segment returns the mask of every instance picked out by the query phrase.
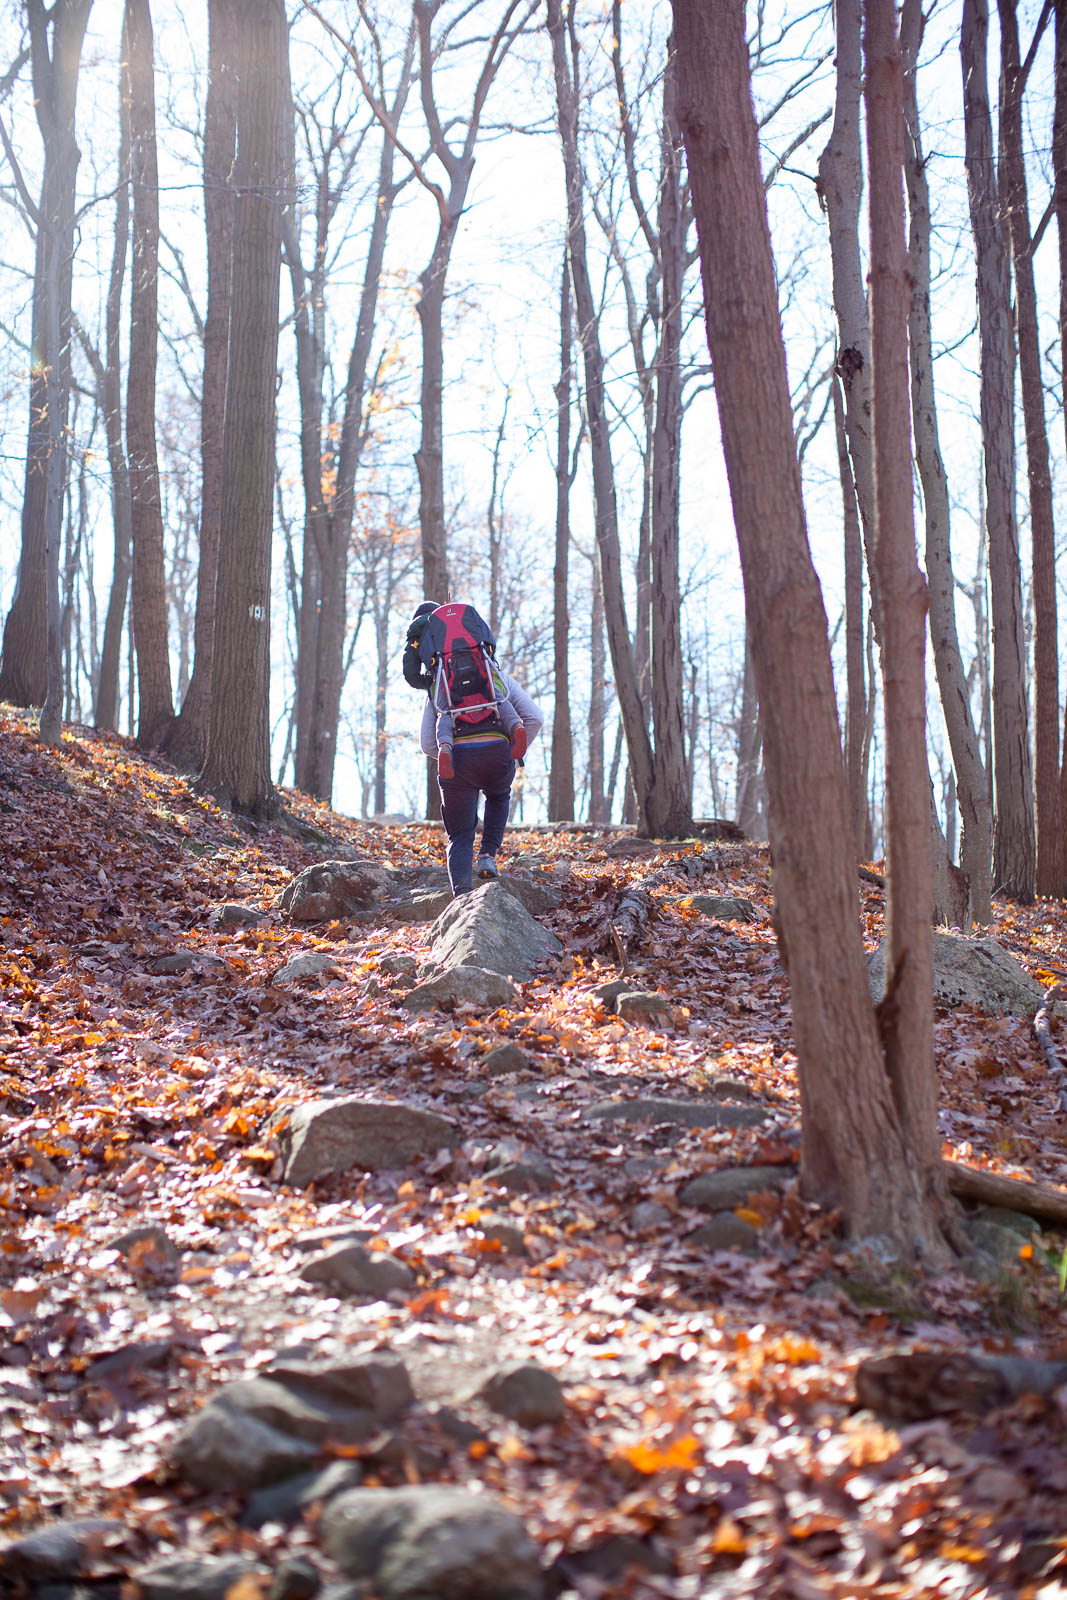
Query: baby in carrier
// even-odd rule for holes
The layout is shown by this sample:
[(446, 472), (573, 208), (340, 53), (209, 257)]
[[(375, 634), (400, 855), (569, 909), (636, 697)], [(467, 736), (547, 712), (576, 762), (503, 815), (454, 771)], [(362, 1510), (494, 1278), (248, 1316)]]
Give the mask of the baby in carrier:
[(525, 755), (527, 740), (526, 727), (508, 695), (507, 680), (495, 658), (495, 643), (487, 625), (473, 607), (458, 605), (435, 607), (431, 601), (418, 606), (409, 628), (404, 658), (404, 676), (410, 684), (429, 689), (437, 715), (438, 776), (445, 780), (454, 777), (453, 748), (457, 735), (463, 739), (494, 738), (502, 731), (508, 740), (511, 756), (518, 761)]

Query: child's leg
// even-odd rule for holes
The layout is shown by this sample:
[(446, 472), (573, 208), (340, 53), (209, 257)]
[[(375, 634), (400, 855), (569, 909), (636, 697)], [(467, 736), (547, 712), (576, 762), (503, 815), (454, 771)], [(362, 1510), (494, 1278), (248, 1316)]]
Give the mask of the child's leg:
[(436, 738), (438, 746), (438, 770), (439, 778), (450, 780), (454, 775), (453, 753), (454, 731), (453, 719), (450, 712), (444, 710), (438, 714), (436, 729)]
[(498, 710), (504, 730), (509, 735), (510, 753), (513, 759), (520, 760), (525, 755), (527, 746), (527, 736), (524, 723), (510, 700), (498, 703)]

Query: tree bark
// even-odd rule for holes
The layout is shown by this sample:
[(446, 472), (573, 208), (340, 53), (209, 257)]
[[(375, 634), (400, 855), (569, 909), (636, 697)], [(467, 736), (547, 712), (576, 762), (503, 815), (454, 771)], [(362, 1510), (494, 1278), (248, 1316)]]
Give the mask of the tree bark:
[(650, 825), (647, 809), (654, 779), (652, 750), (644, 715), (626, 615), (613, 465), (604, 391), (604, 366), (587, 256), (577, 122), (578, 100), (575, 78), (568, 63), (561, 0), (547, 0), (547, 22), (552, 48), (559, 127), (563, 150), (566, 185), (568, 255), (585, 372), (585, 393), (592, 462), (596, 537), (609, 646), (627, 744), (641, 830), (648, 833)]
[(891, 1236), (903, 1252), (944, 1256), (940, 1206), (931, 1202), (939, 1180), (923, 1156), (932, 1131), (908, 1126), (887, 1070), (868, 990), (855, 898), (855, 844), (837, 719), (825, 613), (808, 545), (751, 88), (743, 4), (674, 0), (680, 107), (700, 250), (707, 324), (761, 709), (780, 938), (790, 977), (803, 1111), (802, 1178), (807, 1194), (842, 1207), (850, 1230)]
[(129, 482), (124, 442), (121, 393), (121, 304), (129, 237), (129, 133), (120, 73), (120, 135), (117, 169), (115, 233), (105, 315), (105, 348), (103, 361), (94, 366), (99, 404), (104, 420), (111, 485), (114, 554), (112, 580), (104, 628), (94, 707), (94, 723), (100, 729), (116, 729), (118, 720), (121, 641), (129, 589), (132, 543)]
[(1000, 164), (1002, 205), (1007, 209), (1016, 287), (1016, 323), (1022, 404), (1027, 455), (1032, 555), (1034, 748), (1036, 819), (1036, 891), (1044, 896), (1062, 894), (1065, 862), (1063, 830), (1059, 802), (1059, 708), (1055, 529), (1025, 164), (1022, 107), (1023, 83), (1015, 0), (998, 0), (1001, 47), (1000, 106)]
[(553, 634), (554, 702), (548, 801), (549, 821), (572, 820), (575, 813), (573, 739), (571, 721), (568, 662), (570, 643), (568, 580), (570, 533), (570, 495), (572, 472), (570, 439), (572, 371), (572, 318), (569, 271), (565, 250), (561, 276), (560, 322), (560, 378), (554, 390), (557, 406), (556, 494), (555, 554), (553, 574)]
[(588, 819), (591, 824), (604, 824), (609, 816), (605, 787), (604, 743), (606, 719), (606, 657), (604, 637), (604, 613), (603, 596), (599, 570), (594, 552), (591, 564), (592, 599), (590, 613), (590, 693), (588, 761), (589, 793)]
[(736, 820), (747, 838), (755, 839), (761, 836), (761, 816), (759, 774), (762, 739), (753, 665), (751, 645), (746, 632), (737, 751), (738, 780), (737, 787)]
[(840, 378), (835, 374), (833, 381), (833, 399), (842, 500), (844, 544), (846, 681), (847, 688), (845, 758), (857, 853), (862, 851), (866, 832), (867, 776), (865, 765), (867, 702), (864, 662), (863, 549), (852, 463), (848, 448)]
[(987, 79), (988, 0), (964, 0), (960, 48), (964, 90), (965, 156), (971, 221), (976, 253), (978, 315), (981, 355), (981, 418), (984, 460), (993, 636), (993, 772), (995, 797), (994, 878), (996, 886), (1024, 904), (1032, 901), (1035, 889), (1035, 847), (1032, 774), (1025, 680), (1025, 652), (1018, 535), (1015, 513), (1014, 347), (1009, 246), (994, 162)]
[[(29, 419), (21, 528), (21, 549), (14, 597), (5, 623), (0, 668), (0, 698), (19, 706), (41, 705), (50, 698), (49, 725), (41, 733), (50, 743), (58, 740), (61, 682), (59, 652), (59, 558), (63, 491), (67, 468), (66, 425), (70, 384), (71, 292), (76, 176), (80, 156), (75, 137), (75, 105), (82, 47), (91, 0), (61, 0), (46, 10), (43, 0), (27, 0), (35, 110), (44, 148), (44, 167), (37, 211), (31, 338), (34, 353), (29, 382)], [(51, 669), (54, 687), (49, 697)]]
[(955, 773), (956, 793), (963, 821), (961, 863), (969, 881), (971, 914), (982, 925), (992, 921), (992, 811), (989, 799), (989, 775), (983, 765), (958, 638), (955, 609), (955, 584), (951, 558), (949, 489), (940, 447), (934, 382), (930, 289), (930, 207), (918, 112), (916, 76), (923, 21), (920, 0), (905, 0), (900, 26), (904, 64), (905, 173), (910, 215), (909, 248), (913, 284), (908, 330), (915, 457), (922, 488), (926, 530), (926, 567), (929, 591), (930, 631), (937, 677)]
[(649, 829), (655, 837), (684, 838), (693, 832), (685, 742), (681, 629), (680, 546), (681, 376), (682, 304), (685, 244), (681, 192), (681, 136), (677, 120), (676, 62), (673, 41), (669, 41), (663, 91), (662, 151), (657, 226), (661, 275), (660, 335), (655, 367), (656, 391), (655, 424), (652, 445), (652, 705), (654, 740), (653, 782), (645, 802)]
[(201, 496), (193, 670), (180, 712), (164, 745), (169, 755), (183, 770), (199, 771), (204, 759), (209, 729), (215, 629), (215, 605), (221, 502), (235, 196), (231, 184), (236, 138), (235, 111), (237, 41), (233, 0), (208, 0), (208, 78), (205, 110), (203, 176), (206, 238), (207, 304), (204, 326), (200, 426)]
[(173, 711), (165, 585), (162, 513), (155, 430), (159, 221), (155, 125), (153, 33), (148, 0), (126, 0), (123, 35), (129, 120), (132, 205), (131, 323), (127, 386), (126, 427), (133, 555), (132, 606), (138, 673), (138, 742), (145, 748), (159, 747), (172, 725)]
[(283, 168), (287, 33), (283, 0), (235, 0), (234, 12), (242, 58), (236, 93), (235, 216), (213, 684), (208, 747), (199, 786), (227, 809), (264, 819), (277, 813), (279, 803), (271, 781), (269, 719), (269, 617), (275, 445), (275, 401), (281, 249), (280, 211), (288, 199)]
[[(1063, 401), (1067, 390), (1067, 0), (1055, 0), (1055, 19), (1054, 109), (1052, 135), (1053, 200), (1057, 223), (1059, 258), (1059, 317), (1060, 337), (1061, 409), (1067, 427), (1067, 404)], [(1060, 782), (1060, 815), (1067, 856), (1067, 721), (1065, 721)], [(1058, 893), (1067, 893), (1067, 875)]]

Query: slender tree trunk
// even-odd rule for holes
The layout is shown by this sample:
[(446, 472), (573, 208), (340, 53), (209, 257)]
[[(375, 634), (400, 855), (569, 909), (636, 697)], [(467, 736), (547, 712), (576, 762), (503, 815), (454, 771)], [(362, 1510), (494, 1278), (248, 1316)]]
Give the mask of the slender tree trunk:
[(857, 852), (862, 851), (865, 833), (867, 776), (864, 765), (867, 699), (864, 664), (863, 549), (852, 464), (848, 449), (840, 380), (835, 374), (833, 396), (839, 474), (842, 492), (844, 546), (846, 677), (847, 691), (845, 759)]
[(123, 41), (127, 72), (132, 200), (131, 328), (127, 388), (126, 427), (133, 549), (132, 600), (138, 671), (138, 741), (144, 748), (158, 747), (171, 727), (173, 711), (165, 586), (162, 514), (155, 431), (156, 355), (158, 332), (157, 295), (159, 230), (155, 127), (153, 34), (148, 0), (126, 0)]
[(687, 837), (693, 832), (685, 746), (681, 626), (680, 557), (681, 366), (682, 304), (685, 247), (681, 192), (681, 136), (677, 120), (676, 62), (671, 40), (664, 80), (661, 177), (657, 234), (660, 248), (661, 290), (660, 336), (655, 369), (656, 402), (652, 457), (652, 703), (655, 751), (654, 782), (646, 800), (649, 829), (656, 837)]
[(591, 642), (590, 655), (591, 668), (589, 726), (589, 802), (588, 821), (601, 825), (608, 819), (605, 792), (604, 742), (606, 715), (606, 657), (604, 639), (604, 607), (599, 568), (594, 554), (592, 566)]
[(916, 76), (922, 25), (921, 0), (905, 0), (900, 26), (904, 65), (905, 175), (910, 215), (909, 248), (913, 281), (908, 333), (911, 374), (911, 395), (915, 456), (924, 501), (931, 637), (936, 671), (956, 779), (955, 788), (963, 819), (962, 867), (969, 881), (972, 916), (982, 925), (992, 921), (992, 812), (989, 800), (989, 777), (983, 765), (957, 633), (950, 533), (950, 502), (947, 479), (940, 448), (934, 381), (930, 291), (930, 205), (918, 112)]
[(575, 81), (566, 56), (565, 27), (560, 0), (547, 0), (548, 30), (551, 38), (559, 123), (566, 179), (568, 256), (585, 371), (585, 392), (592, 461), (596, 534), (608, 638), (642, 831), (649, 831), (648, 807), (655, 775), (652, 754), (631, 647), (624, 595), (614, 476), (604, 390), (604, 365), (587, 258), (577, 124), (578, 102)]
[(936, 817), (929, 776), (925, 707), (926, 584), (916, 560), (913, 502), (908, 343), (910, 281), (905, 232), (903, 177), (903, 75), (893, 0), (866, 0), (866, 95), (870, 233), (870, 306), (878, 568), (882, 608), (882, 648), (886, 783), (887, 886), (885, 956), (888, 1025), (881, 1030), (893, 1096), (930, 1200), (943, 1193), (933, 1047), (932, 920), (933, 901), (931, 819)]
[(287, 32), (283, 0), (234, 0), (234, 15), (243, 54), (236, 95), (235, 222), (213, 682), (208, 749), (199, 785), (228, 809), (255, 817), (269, 817), (279, 810), (270, 772), (269, 689), (270, 576), (275, 454), (275, 401), (281, 249), (280, 211), (289, 200), (283, 169)]
[(235, 200), (231, 182), (236, 140), (235, 105), (238, 40), (236, 36), (233, 0), (208, 0), (208, 78), (205, 111), (203, 173), (206, 238), (207, 304), (204, 326), (200, 429), (201, 497), (193, 669), (186, 695), (165, 746), (170, 757), (185, 770), (199, 771), (204, 759), (209, 729), (215, 626), (215, 604), (221, 501)]
[(48, 743), (59, 739), (60, 651), (59, 563), (63, 489), (67, 465), (66, 426), (70, 381), (70, 317), (76, 174), (80, 157), (75, 138), (75, 107), (82, 46), (91, 0), (59, 0), (46, 10), (43, 0), (26, 0), (36, 115), (44, 149), (44, 166), (37, 221), (31, 339), (34, 352), (29, 384), (29, 421), (19, 563), (14, 598), (5, 624), (0, 672), (0, 698), (21, 706), (49, 704), (48, 720), (41, 733)]
[(751, 649), (746, 631), (737, 752), (738, 784), (736, 819), (748, 839), (759, 837), (760, 812), (759, 793), (760, 752), (762, 739)]
[(129, 480), (125, 453), (121, 395), (121, 305), (129, 236), (129, 125), (120, 87), (120, 133), (114, 243), (106, 306), (105, 355), (97, 375), (97, 388), (105, 425), (111, 485), (114, 554), (112, 580), (104, 629), (93, 719), (99, 729), (116, 729), (118, 719), (121, 642), (129, 589), (132, 543)]
[(674, 0), (680, 107), (700, 250), (708, 330), (762, 715), (779, 930), (790, 977), (803, 1113), (802, 1176), (805, 1192), (842, 1207), (850, 1229), (891, 1236), (902, 1251), (944, 1256), (939, 1209), (929, 1203), (935, 1180), (924, 1157), (928, 1130), (909, 1127), (887, 1070), (869, 994), (855, 901), (855, 848), (834, 696), (825, 614), (807, 539), (748, 64), (743, 8), (739, 3), (706, 6), (699, 0)]
[(570, 438), (572, 370), (571, 302), (568, 264), (565, 251), (561, 279), (560, 332), (560, 379), (554, 390), (557, 406), (556, 499), (555, 554), (553, 577), (553, 626), (554, 704), (548, 803), (549, 821), (572, 820), (575, 810), (573, 746), (570, 705), (569, 674), (570, 625), (568, 595), (570, 520), (569, 508), (572, 473)]
[(975, 244), (981, 364), (981, 405), (993, 629), (993, 771), (995, 798), (994, 877), (997, 887), (1025, 904), (1033, 900), (1035, 885), (1035, 835), (1018, 534), (1015, 513), (1014, 346), (1009, 245), (994, 161), (987, 79), (988, 0), (964, 0), (960, 50), (964, 85), (965, 156), (972, 228)]
[(1032, 555), (1035, 801), (1037, 838), (1036, 891), (1043, 895), (1060, 895), (1064, 876), (1064, 840), (1059, 801), (1059, 709), (1055, 529), (1025, 164), (1022, 103), (1023, 86), (1015, 0), (998, 0), (1001, 45), (1000, 120), (1002, 202), (1008, 214), (1016, 290), (1016, 320), (1022, 402), (1027, 453)]
[[(1059, 316), (1060, 338), (1061, 410), (1067, 427), (1067, 0), (1055, 0), (1055, 65), (1054, 72), (1055, 94), (1052, 139), (1053, 196), (1057, 225), (1059, 252)], [(1065, 721), (1060, 786), (1060, 806), (1061, 824), (1067, 856), (1067, 721)], [(1067, 869), (1058, 893), (1067, 893)]]

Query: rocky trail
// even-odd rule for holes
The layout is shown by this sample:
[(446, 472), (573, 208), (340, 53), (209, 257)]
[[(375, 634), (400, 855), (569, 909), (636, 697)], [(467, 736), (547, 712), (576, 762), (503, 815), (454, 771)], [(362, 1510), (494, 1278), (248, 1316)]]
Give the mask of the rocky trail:
[[(1051, 1196), (1043, 1221), (1004, 1206), (968, 1206), (973, 1252), (951, 1272), (924, 1277), (895, 1263), (879, 1239), (846, 1241), (838, 1217), (805, 1204), (796, 1187), (799, 1112), (787, 990), (773, 931), (767, 851), (707, 837), (660, 847), (619, 830), (512, 830), (501, 880), (452, 903), (432, 826), (357, 823), (289, 794), (292, 827), (248, 832), (123, 741), (75, 730), (52, 752), (9, 710), (0, 733), (0, 1586), (38, 1600), (357, 1600), (536, 1600), (540, 1596), (1054, 1596), (1067, 1584), (1067, 1323), (1062, 1278), (1067, 1177), (1059, 1020), (1032, 1016), (1067, 969), (1063, 905), (1008, 906), (983, 940), (941, 942), (937, 1034), (945, 1155), (965, 1168), (1041, 1183)], [(883, 891), (871, 872), (856, 887), (872, 952), (881, 934)]]

